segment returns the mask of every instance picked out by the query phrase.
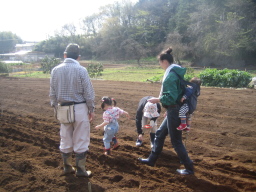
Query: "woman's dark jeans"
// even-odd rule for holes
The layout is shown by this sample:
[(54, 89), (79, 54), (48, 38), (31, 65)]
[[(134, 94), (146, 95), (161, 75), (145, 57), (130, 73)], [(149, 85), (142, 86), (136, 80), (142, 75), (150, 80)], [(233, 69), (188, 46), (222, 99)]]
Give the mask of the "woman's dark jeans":
[(162, 123), (156, 132), (154, 143), (154, 147), (152, 149), (150, 157), (151, 156), (159, 156), (163, 148), (164, 143), (165, 139), (169, 132), (170, 139), (171, 137), (171, 142), (180, 160), (184, 165), (186, 169), (189, 173), (193, 173), (193, 163), (188, 156), (188, 154), (184, 145), (183, 146), (182, 137), (182, 131), (175, 129), (179, 126), (180, 122), (179, 113), (179, 108), (178, 106), (176, 107), (169, 107), (167, 110), (167, 116)]

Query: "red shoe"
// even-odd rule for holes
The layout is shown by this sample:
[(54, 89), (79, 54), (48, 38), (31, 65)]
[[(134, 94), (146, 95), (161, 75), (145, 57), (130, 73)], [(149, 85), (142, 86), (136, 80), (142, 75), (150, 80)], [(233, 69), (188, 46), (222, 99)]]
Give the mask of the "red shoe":
[(114, 150), (118, 149), (119, 147), (120, 146), (116, 137), (113, 137), (112, 139), (113, 143), (112, 148)]
[(190, 127), (188, 125), (183, 131), (189, 132), (190, 131)]
[(180, 126), (176, 129), (181, 131), (187, 128), (187, 124), (180, 124)]
[(114, 144), (112, 148), (113, 150), (117, 150), (120, 146), (119, 143), (115, 143), (117, 144)]

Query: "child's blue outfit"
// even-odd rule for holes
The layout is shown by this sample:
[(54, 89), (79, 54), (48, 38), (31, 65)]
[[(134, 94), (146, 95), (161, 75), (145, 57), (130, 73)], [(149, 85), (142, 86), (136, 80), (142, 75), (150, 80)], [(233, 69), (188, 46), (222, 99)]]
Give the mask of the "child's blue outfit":
[(111, 141), (113, 141), (115, 146), (117, 142), (115, 135), (116, 135), (119, 129), (119, 125), (117, 119), (120, 118), (118, 117), (124, 113), (124, 111), (123, 110), (117, 107), (109, 107), (103, 114), (103, 120), (109, 124), (104, 127), (104, 135), (103, 140), (105, 149), (108, 150), (110, 149), (111, 145), (110, 146)]
[(113, 119), (109, 124), (104, 127), (104, 136), (103, 140), (105, 149), (109, 149), (111, 147), (110, 144), (110, 143), (115, 136), (119, 129), (119, 125), (117, 119), (113, 118)]

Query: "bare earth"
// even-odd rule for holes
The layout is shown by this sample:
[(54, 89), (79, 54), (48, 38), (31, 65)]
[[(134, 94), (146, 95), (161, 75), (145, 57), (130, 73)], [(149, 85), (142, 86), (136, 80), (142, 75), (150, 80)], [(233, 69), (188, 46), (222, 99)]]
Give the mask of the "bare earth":
[[(59, 177), (62, 170), (62, 162), (59, 150), (59, 123), (53, 118), (53, 111), (49, 104), (49, 79), (36, 79), (22, 78), (0, 77), (0, 192), (7, 192), (17, 191), (22, 192), (36, 192), (40, 191), (55, 192), (79, 192), (89, 191), (90, 185), (93, 192), (139, 191), (180, 192), (231, 192), (256, 191), (256, 104), (256, 90), (247, 89), (239, 90), (233, 89), (207, 88), (203, 87), (199, 99), (198, 107), (193, 118), (192, 129), (185, 141), (189, 154), (195, 165), (195, 176), (180, 176), (175, 173), (176, 169), (182, 167), (170, 143), (170, 137), (166, 138), (164, 149), (154, 168), (139, 163), (137, 157), (147, 157), (150, 151), (149, 134), (145, 135), (144, 145), (138, 149), (135, 145), (136, 136), (135, 127), (135, 116), (138, 103), (141, 98), (147, 95), (158, 96), (161, 84), (121, 82), (93, 80), (93, 84), (96, 94), (96, 117), (91, 127), (91, 139), (90, 150), (87, 160), (86, 168), (94, 173), (91, 178), (77, 178), (73, 175)], [(103, 132), (95, 130), (94, 126), (102, 121), (102, 111), (99, 107), (101, 97), (105, 95), (113, 96), (117, 101), (119, 107), (124, 109), (130, 113), (131, 121), (123, 117), (119, 121), (121, 130), (118, 134), (121, 147), (110, 156), (103, 156), (103, 144), (102, 140)], [(164, 119), (160, 117), (160, 122)]]

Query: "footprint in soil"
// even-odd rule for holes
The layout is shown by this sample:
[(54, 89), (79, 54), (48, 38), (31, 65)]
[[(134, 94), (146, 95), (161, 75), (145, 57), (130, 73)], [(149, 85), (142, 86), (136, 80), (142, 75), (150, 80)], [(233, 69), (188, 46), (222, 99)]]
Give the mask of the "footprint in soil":
[(55, 160), (49, 159), (48, 159), (44, 161), (45, 165), (50, 166), (55, 168), (59, 166), (59, 162)]
[(16, 161), (14, 162), (10, 162), (11, 167), (14, 169), (19, 171), (23, 173), (27, 172), (31, 172), (31, 171), (33, 167), (29, 161)]

